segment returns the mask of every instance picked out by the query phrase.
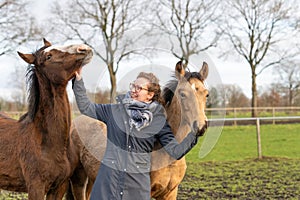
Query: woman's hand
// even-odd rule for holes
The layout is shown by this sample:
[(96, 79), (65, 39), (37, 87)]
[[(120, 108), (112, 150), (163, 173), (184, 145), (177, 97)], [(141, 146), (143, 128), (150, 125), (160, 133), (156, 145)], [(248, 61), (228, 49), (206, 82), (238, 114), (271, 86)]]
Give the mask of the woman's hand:
[(78, 81), (82, 79), (81, 72), (82, 74), (82, 67), (80, 67), (78, 71), (75, 72), (76, 80)]

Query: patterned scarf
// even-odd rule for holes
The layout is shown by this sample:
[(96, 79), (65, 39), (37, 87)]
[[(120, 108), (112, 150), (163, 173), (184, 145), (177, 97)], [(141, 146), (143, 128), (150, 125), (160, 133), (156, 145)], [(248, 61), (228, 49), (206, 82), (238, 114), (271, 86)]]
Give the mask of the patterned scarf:
[(155, 110), (152, 108), (155, 108), (157, 104), (156, 102), (148, 103), (150, 104), (147, 103), (135, 100), (129, 97), (128, 92), (125, 97), (122, 101), (123, 105), (124, 105), (128, 115), (129, 115), (130, 119), (129, 120), (130, 127), (134, 127), (139, 131), (144, 128), (148, 126), (152, 121), (153, 117), (151, 110)]

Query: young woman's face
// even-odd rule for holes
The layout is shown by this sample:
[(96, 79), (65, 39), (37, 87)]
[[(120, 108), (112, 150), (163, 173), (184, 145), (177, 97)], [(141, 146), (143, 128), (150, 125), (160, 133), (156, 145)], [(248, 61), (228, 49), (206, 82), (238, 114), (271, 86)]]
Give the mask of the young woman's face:
[(149, 102), (152, 100), (154, 93), (148, 91), (148, 86), (150, 82), (145, 78), (139, 77), (141, 78), (137, 78), (134, 82), (130, 84), (130, 91), (131, 97), (132, 99), (144, 102)]

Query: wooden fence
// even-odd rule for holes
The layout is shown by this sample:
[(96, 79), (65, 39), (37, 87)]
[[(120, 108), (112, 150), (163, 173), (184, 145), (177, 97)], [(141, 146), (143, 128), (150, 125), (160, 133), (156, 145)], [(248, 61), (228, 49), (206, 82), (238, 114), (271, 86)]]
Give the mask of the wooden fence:
[(265, 117), (247, 118), (232, 118), (214, 119), (209, 119), (209, 123), (222, 124), (223, 122), (223, 124), (227, 121), (231, 121), (235, 122), (240, 121), (254, 121), (256, 125), (257, 143), (257, 154), (259, 159), (263, 158), (262, 157), (261, 139), (261, 135), (260, 126), (262, 121), (272, 121), (273, 123), (276, 121), (291, 121), (300, 120), (300, 116), (287, 116), (285, 117)]
[[(249, 124), (256, 125), (257, 141), (257, 150), (258, 158), (262, 158), (261, 142), (260, 133), (260, 125), (264, 123), (273, 123), (271, 124), (280, 123), (296, 123), (294, 122), (300, 123), (300, 107), (259, 107), (255, 108), (249, 107), (242, 107), (240, 108), (207, 108), (206, 110), (207, 116), (209, 120), (209, 125), (215, 126), (232, 125), (238, 125)], [(5, 112), (14, 118), (18, 119), (22, 115), (26, 112)], [(258, 116), (256, 117), (251, 117), (251, 112), (254, 108), (257, 110)], [(77, 110), (73, 111), (73, 116), (76, 116), (80, 114)]]
[[(253, 109), (257, 110), (258, 117), (271, 117), (292, 116), (300, 116), (300, 107), (259, 107), (255, 108), (249, 107), (240, 107), (238, 108), (207, 108), (206, 111), (208, 115), (208, 117), (215, 118), (221, 117), (224, 118), (244, 118), (251, 117), (251, 112)], [(17, 111), (11, 112), (13, 111), (8, 111), (7, 113), (12, 116), (14, 116), (18, 117), (25, 113), (24, 111), (22, 112)], [(78, 114), (77, 110), (72, 111), (76, 114)]]

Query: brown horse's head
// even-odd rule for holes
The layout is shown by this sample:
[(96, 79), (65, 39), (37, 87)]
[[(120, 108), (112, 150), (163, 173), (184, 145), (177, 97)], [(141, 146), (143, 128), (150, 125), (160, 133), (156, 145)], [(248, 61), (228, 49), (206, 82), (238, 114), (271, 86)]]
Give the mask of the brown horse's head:
[(28, 113), (19, 119), (24, 119), (26, 115), (29, 115), (33, 120), (37, 111), (41, 101), (48, 101), (44, 99), (49, 98), (49, 95), (45, 95), (45, 93), (52, 93), (51, 96), (55, 96), (58, 91), (55, 90), (60, 89), (59, 94), (64, 96), (66, 92), (66, 87), (69, 80), (75, 76), (75, 72), (83, 66), (90, 62), (93, 55), (92, 49), (88, 46), (83, 44), (78, 45), (56, 46), (52, 46), (51, 43), (44, 39), (44, 46), (38, 50), (34, 53), (30, 54), (25, 54), (18, 52), (19, 56), (26, 62), (30, 65), (27, 72), (27, 82), (29, 87), (28, 104)]
[[(177, 104), (172, 109), (181, 108), (179, 114), (181, 116), (174, 116), (173, 114), (171, 118), (180, 117), (180, 125), (187, 125), (193, 128), (193, 124), (196, 120), (196, 132), (201, 135), (204, 134), (207, 127), (207, 118), (205, 112), (206, 104), (206, 100), (208, 95), (208, 91), (205, 86), (204, 81), (208, 75), (208, 65), (204, 62), (202, 67), (199, 72), (189, 72), (185, 71), (183, 67), (182, 62), (178, 62), (175, 67), (175, 71), (176, 79), (165, 88), (163, 96), (166, 102), (166, 106), (171, 108), (173, 104)], [(177, 98), (177, 103), (172, 102), (173, 97)], [(174, 119), (174, 121), (179, 121), (177, 120)], [(170, 98), (171, 93), (173, 93), (171, 96)]]
[(74, 75), (77, 70), (82, 66), (90, 62), (93, 54), (92, 50), (89, 46), (82, 44), (78, 45), (56, 46), (52, 46), (51, 43), (44, 39), (44, 46), (32, 54), (25, 54), (18, 52), (19, 56), (26, 62), (30, 64), (34, 65), (36, 75), (41, 75), (41, 74), (45, 77), (52, 83), (60, 85), (61, 84), (65, 85)]

